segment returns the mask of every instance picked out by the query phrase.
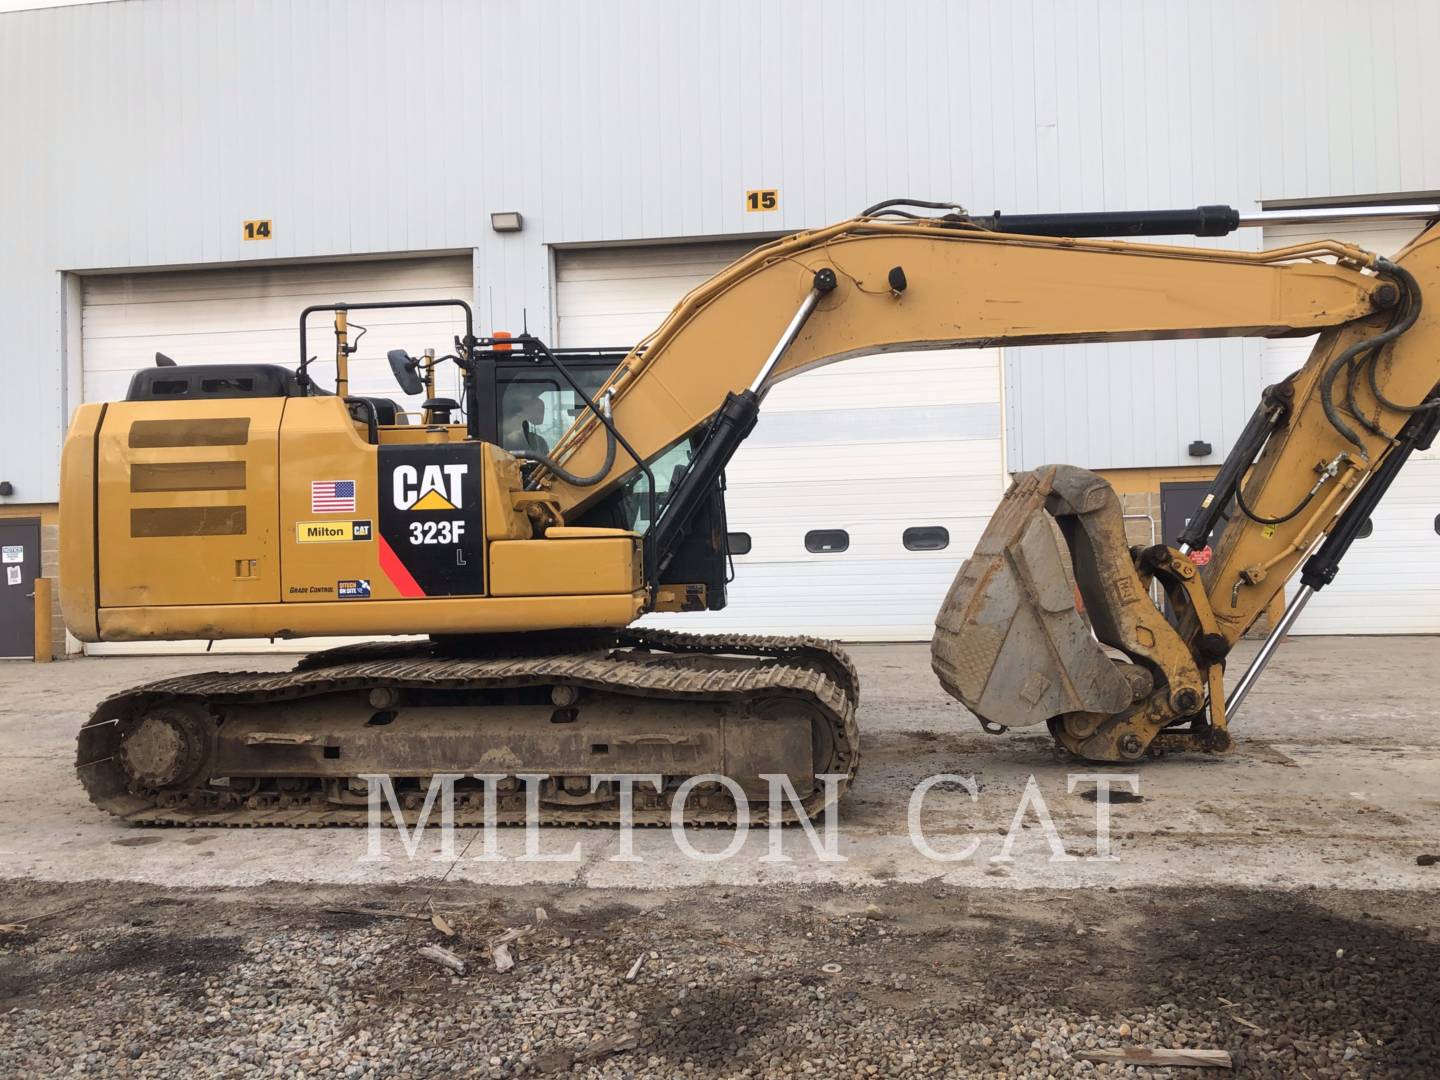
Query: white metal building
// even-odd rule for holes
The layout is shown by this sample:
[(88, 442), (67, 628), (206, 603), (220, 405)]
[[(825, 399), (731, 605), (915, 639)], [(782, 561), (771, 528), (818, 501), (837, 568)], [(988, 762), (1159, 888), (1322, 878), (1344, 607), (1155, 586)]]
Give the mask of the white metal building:
[[(0, 206), (7, 208), (0, 276), (8, 415), (0, 430), (0, 517), (33, 518), (53, 549), (58, 452), (68, 414), (79, 401), (116, 397), (158, 349), (183, 362), (241, 359), (294, 363), (296, 314), (309, 303), (457, 296), (472, 300), (484, 330), (530, 328), (562, 346), (627, 346), (654, 327), (679, 296), (761, 238), (842, 219), (889, 195), (953, 199), (981, 212), (1418, 201), (1440, 191), (1440, 71), (1421, 56), (1440, 35), (1440, 4), (1406, 0), (1356, 10), (1347, 0), (962, 2), (917, 0), (900, 10), (874, 0), (745, 0), (716, 6), (652, 0), (348, 0), (117, 0), (0, 14)], [(1263, 384), (1298, 364), (1305, 342), (1222, 341), (902, 354), (851, 360), (782, 384), (730, 471), (730, 528), (749, 537), (726, 612), (674, 618), (676, 626), (807, 632), (871, 640), (927, 638), (934, 610), (1013, 471), (1056, 460), (1112, 471), (1136, 492), (1209, 475), (1243, 425)], [(1440, 632), (1440, 458), (1415, 460), (1336, 582), (1303, 615), (1300, 632)], [(389, 347), (444, 348), (456, 328), (444, 319), (374, 315), (354, 368), (356, 391), (395, 393), (383, 359)], [(1208, 243), (1253, 247), (1289, 242), (1295, 234), (1251, 231)], [(1403, 243), (1408, 227), (1392, 224), (1354, 240), (1382, 251)], [(745, 194), (761, 188), (778, 192), (774, 210), (748, 211)], [(492, 213), (522, 214), (521, 231), (496, 232)], [(1394, 585), (1396, 559), (1414, 570)], [(1188, 456), (1197, 439), (1214, 453)]]

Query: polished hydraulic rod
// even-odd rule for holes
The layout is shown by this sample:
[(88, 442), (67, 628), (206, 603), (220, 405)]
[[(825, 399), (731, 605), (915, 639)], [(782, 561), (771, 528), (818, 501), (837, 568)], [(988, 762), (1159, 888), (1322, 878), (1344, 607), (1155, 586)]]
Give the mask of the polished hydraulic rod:
[(748, 389), (754, 394), (760, 395), (764, 385), (775, 367), (798, 336), (823, 295), (835, 288), (836, 280), (833, 270), (827, 268), (816, 272), (813, 286), (802, 302)]
[(1280, 209), (1243, 212), (1238, 215), (1238, 223), (1240, 228), (1332, 223), (1440, 217), (1440, 203)]
[(1255, 657), (1227, 698), (1225, 705), (1225, 717), (1227, 725), (1232, 721), (1237, 711), (1272, 658), (1275, 651), (1305, 607), (1315, 590), (1308, 586), (1302, 586), (1287, 606), (1281, 618), (1266, 639)]

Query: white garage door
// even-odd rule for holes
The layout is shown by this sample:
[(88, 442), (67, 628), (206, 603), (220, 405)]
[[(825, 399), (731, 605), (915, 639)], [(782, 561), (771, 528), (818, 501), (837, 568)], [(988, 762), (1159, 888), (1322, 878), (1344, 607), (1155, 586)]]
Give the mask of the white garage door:
[[(1373, 634), (1440, 633), (1440, 537), (1436, 531), (1440, 505), (1440, 447), (1411, 456), (1373, 516), (1373, 534), (1352, 544), (1335, 581), (1311, 599), (1293, 631), (1300, 634)], [(1278, 247), (1323, 238), (1339, 239), (1381, 254), (1391, 255), (1421, 231), (1422, 221), (1360, 225), (1275, 227), (1265, 230), (1266, 247)], [(1264, 374), (1268, 385), (1303, 365), (1315, 338), (1265, 341)], [(1292, 596), (1299, 583), (1294, 580), (1287, 589)]]
[[(298, 363), (298, 321), (301, 310), (312, 305), (422, 299), (473, 299), (472, 260), (468, 255), (396, 260), (89, 276), (83, 277), (82, 354), (83, 394), (85, 401), (123, 400), (134, 371), (153, 365), (157, 350), (181, 364), (268, 362), (294, 369)], [(355, 312), (350, 339), (359, 349), (350, 359), (351, 393), (404, 400), (388, 369), (387, 350), (404, 346), (412, 355), (432, 346), (440, 356), (453, 351), (453, 336), (464, 332), (463, 319), (453, 308)], [(330, 389), (335, 384), (333, 315), (317, 312), (308, 323), (308, 352), (318, 360), (310, 369), (316, 382)], [(88, 644), (87, 654), (204, 651), (204, 641)], [(334, 642), (270, 642), (247, 639), (215, 643), (213, 651), (308, 651)], [(444, 365), (436, 393), (459, 398), (458, 377), (451, 365)], [(369, 330), (357, 340), (360, 325)], [(407, 402), (418, 409), (419, 398)]]
[[(899, 353), (848, 360), (780, 383), (765, 399), (758, 425), (727, 471), (729, 530), (749, 536), (750, 552), (736, 556), (729, 606), (724, 611), (648, 617), (650, 622), (682, 629), (817, 634), (851, 640), (928, 640), (938, 605), (1004, 491), (999, 350)], [(744, 252), (747, 245), (714, 244), (560, 252), (557, 267), (557, 310), (561, 346), (629, 345), (655, 328), (682, 295)]]

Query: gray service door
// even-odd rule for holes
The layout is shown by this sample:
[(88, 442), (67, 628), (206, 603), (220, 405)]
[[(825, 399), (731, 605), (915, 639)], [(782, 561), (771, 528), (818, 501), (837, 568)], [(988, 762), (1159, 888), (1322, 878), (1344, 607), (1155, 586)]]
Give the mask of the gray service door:
[(40, 571), (40, 523), (32, 519), (0, 520), (0, 659), (12, 658), (27, 659), (33, 657), (34, 641), (34, 582)]

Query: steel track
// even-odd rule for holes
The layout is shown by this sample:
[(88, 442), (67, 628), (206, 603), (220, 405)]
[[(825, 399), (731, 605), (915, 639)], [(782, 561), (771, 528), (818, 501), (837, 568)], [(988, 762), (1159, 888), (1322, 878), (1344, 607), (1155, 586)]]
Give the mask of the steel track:
[[(698, 635), (647, 629), (573, 636), (566, 644), (587, 647), (583, 652), (547, 652), (556, 639), (540, 639), (530, 648), (503, 641), (494, 656), (454, 655), (455, 642), (371, 642), (309, 654), (287, 673), (206, 673), (161, 680), (114, 695), (101, 703), (78, 737), (77, 771), (93, 803), (133, 824), (239, 827), (274, 826), (361, 826), (368, 823), (368, 805), (336, 805), (321, 790), (243, 796), (199, 781), (191, 788), (151, 791), (134, 785), (122, 766), (118, 753), (129, 726), (148, 710), (164, 705), (193, 703), (208, 710), (231, 705), (275, 706), (334, 693), (381, 688), (466, 691), (564, 685), (639, 698), (723, 702), (752, 706), (779, 699), (805, 699), (827, 724), (831, 760), (814, 762), (814, 773), (841, 774), (837, 797), (849, 786), (858, 765), (859, 746), (855, 712), (859, 684), (853, 664), (836, 643), (809, 637)], [(609, 825), (619, 822), (618, 806), (566, 807), (541, 803), (539, 819), (544, 824)], [(686, 824), (724, 826), (737, 822), (733, 804), (707, 796), (686, 802)], [(636, 825), (669, 825), (672, 811), (664, 797), (642, 806), (638, 787), (633, 819)], [(525, 822), (524, 795), (501, 792), (495, 821), (507, 825)], [(477, 798), (456, 802), (455, 821), (460, 825), (484, 824), (483, 806)], [(826, 792), (818, 788), (801, 802), (805, 815), (814, 817), (824, 806)], [(765, 822), (768, 807), (750, 806), (751, 821)], [(799, 816), (787, 803), (785, 819)]]

